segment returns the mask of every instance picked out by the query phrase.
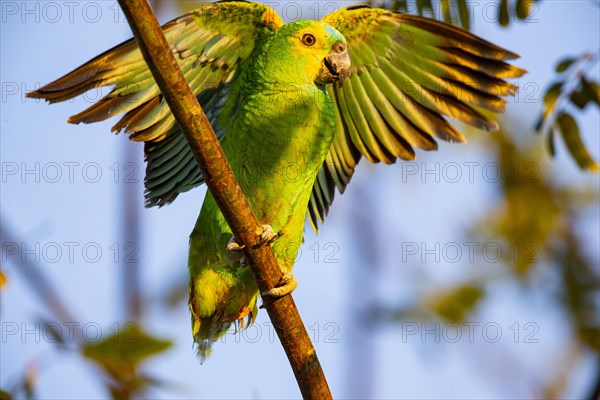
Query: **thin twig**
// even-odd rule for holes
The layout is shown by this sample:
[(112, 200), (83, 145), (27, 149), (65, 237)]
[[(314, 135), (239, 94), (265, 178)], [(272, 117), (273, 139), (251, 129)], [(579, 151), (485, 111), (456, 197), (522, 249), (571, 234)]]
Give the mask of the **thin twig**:
[(56, 320), (62, 323), (72, 323), (78, 321), (63, 302), (50, 282), (42, 270), (48, 270), (45, 268), (40, 268), (25, 255), (22, 254), (22, 246), (25, 242), (12, 235), (12, 232), (7, 229), (5, 222), (0, 227), (0, 238), (2, 238), (3, 248), (6, 251), (8, 244), (14, 244), (14, 248), (10, 248), (11, 254), (14, 258), (15, 262), (19, 267), (14, 269), (20, 272), (32, 288), (34, 292), (46, 306)]
[[(237, 240), (246, 245), (245, 254), (251, 266), (259, 290), (263, 292), (272, 289), (279, 281), (282, 275), (270, 246), (253, 247), (260, 240), (256, 230), (260, 225), (231, 170), (229, 165), (210, 124), (187, 83), (173, 56), (156, 18), (146, 0), (118, 0), (121, 6), (152, 74), (188, 142), (208, 187)], [(331, 395), (315, 351), (292, 298), (290, 295), (272, 301), (264, 301), (267, 311), (287, 355), (304, 399), (331, 399)]]
[(585, 53), (577, 58), (573, 66), (571, 71), (564, 81), (568, 82), (562, 86), (562, 91), (548, 110), (544, 112), (543, 119), (543, 123), (540, 129), (540, 133), (545, 136), (554, 124), (560, 112), (563, 108), (562, 103), (571, 96), (573, 92), (579, 88), (578, 83), (582, 76), (585, 76), (585, 73), (598, 62), (600, 55), (600, 48), (594, 53)]

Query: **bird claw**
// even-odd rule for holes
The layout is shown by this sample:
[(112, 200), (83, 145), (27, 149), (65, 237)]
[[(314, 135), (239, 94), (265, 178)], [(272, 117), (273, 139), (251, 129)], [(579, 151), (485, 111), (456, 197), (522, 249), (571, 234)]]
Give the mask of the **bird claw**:
[(295, 278), (291, 272), (287, 271), (282, 273), (283, 274), (280, 280), (275, 287), (265, 292), (261, 293), (261, 297), (279, 298), (284, 296), (294, 291), (297, 286), (297, 282)]
[(265, 244), (270, 244), (274, 242), (279, 236), (273, 229), (270, 225), (264, 224), (257, 228), (255, 232), (259, 235), (259, 239), (258, 243), (253, 248), (257, 248)]
[[(270, 225), (266, 224), (257, 228), (255, 232), (259, 236), (259, 240), (256, 245), (253, 246), (253, 248), (257, 248), (265, 244), (265, 243), (270, 244), (279, 237), (277, 233), (275, 233), (273, 229)], [(247, 246), (243, 244), (241, 246), (235, 237), (236, 236), (232, 236), (229, 241), (227, 245), (226, 249), (230, 251), (239, 251), (243, 250)]]
[(235, 237), (236, 236), (232, 236), (229, 241), (227, 245), (226, 249), (230, 251), (239, 251), (243, 250), (246, 246), (242, 244), (243, 245), (240, 245)]
[[(247, 246), (243, 245), (240, 245), (237, 241), (235, 237), (236, 236), (232, 236), (229, 241), (226, 248), (229, 251), (236, 252), (240, 252)], [(244, 254), (242, 254), (239, 261), (240, 265), (240, 267), (245, 267), (249, 264)]]

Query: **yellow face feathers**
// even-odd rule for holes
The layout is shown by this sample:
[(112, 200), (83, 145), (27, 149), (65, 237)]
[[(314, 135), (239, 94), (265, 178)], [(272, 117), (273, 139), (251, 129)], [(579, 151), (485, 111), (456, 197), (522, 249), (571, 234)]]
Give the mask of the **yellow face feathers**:
[[(267, 57), (274, 61), (271, 66), (274, 69), (282, 69), (276, 72), (271, 69), (271, 72), (277, 74), (279, 78), (287, 82), (295, 82), (299, 84), (318, 82), (323, 84), (332, 82), (337, 79), (338, 71), (329, 68), (335, 63), (330, 64), (326, 61), (340, 44), (345, 49), (345, 38), (340, 32), (325, 23), (317, 21), (300, 21), (284, 25), (275, 33)], [(322, 78), (327, 75), (327, 79)]]

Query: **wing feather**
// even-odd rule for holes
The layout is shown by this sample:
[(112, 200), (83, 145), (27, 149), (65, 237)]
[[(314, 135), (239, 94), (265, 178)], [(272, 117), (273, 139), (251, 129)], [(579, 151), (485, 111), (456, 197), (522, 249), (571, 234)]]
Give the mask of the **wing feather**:
[(340, 9), (322, 19), (346, 36), (352, 64), (351, 76), (345, 84), (330, 91), (337, 104), (338, 129), (332, 145), (315, 183), (309, 206), (308, 217), (314, 229), (324, 219), (334, 198), (335, 188), (342, 193), (348, 184), (359, 161), (363, 156), (371, 162), (393, 163), (397, 158), (410, 160), (415, 158), (414, 148), (429, 150), (438, 149), (434, 138), (455, 142), (464, 142), (465, 138), (445, 117), (485, 130), (497, 130), (497, 123), (478, 109), (503, 113), (506, 102), (500, 97), (513, 95), (518, 88), (503, 79), (520, 77), (525, 71), (506, 62), (519, 56), (456, 27), (431, 19), (362, 6)]
[[(178, 193), (202, 183), (202, 178), (190, 151), (137, 46), (133, 38), (105, 52), (73, 71), (36, 91), (28, 93), (29, 97), (45, 99), (52, 103), (64, 101), (97, 87), (108, 87), (113, 88), (105, 97), (85, 110), (69, 118), (70, 123), (93, 123), (122, 114), (121, 119), (113, 126), (112, 131), (130, 133), (130, 139), (145, 142), (145, 153), (147, 164), (145, 184), (147, 205), (164, 205), (174, 200)], [(249, 58), (257, 43), (282, 25), (282, 21), (270, 7), (261, 4), (238, 1), (225, 1), (206, 5), (163, 25), (163, 32), (190, 87), (198, 98), (219, 138), (224, 134), (219, 129), (217, 116), (225, 101), (232, 83), (238, 75), (238, 71)]]

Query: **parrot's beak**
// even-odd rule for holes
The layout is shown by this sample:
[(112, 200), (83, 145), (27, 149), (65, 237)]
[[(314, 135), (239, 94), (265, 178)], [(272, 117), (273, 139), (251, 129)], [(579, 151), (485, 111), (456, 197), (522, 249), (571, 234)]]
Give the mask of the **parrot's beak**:
[(317, 80), (318, 83), (325, 84), (332, 83), (338, 81), (341, 87), (348, 78), (350, 74), (351, 61), (348, 53), (346, 44), (338, 40), (333, 46), (329, 54), (324, 58)]

